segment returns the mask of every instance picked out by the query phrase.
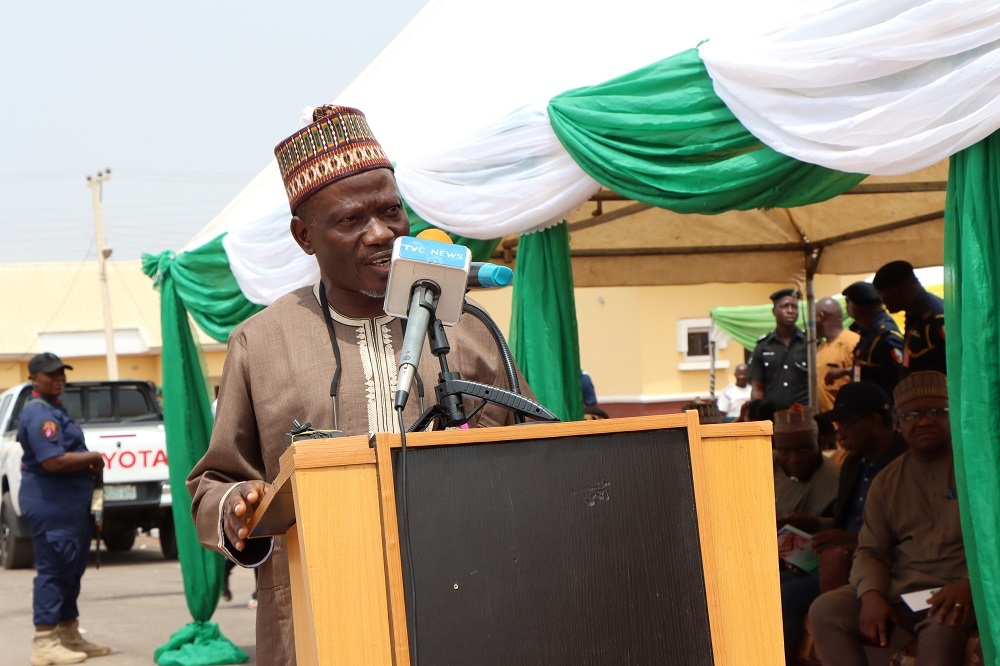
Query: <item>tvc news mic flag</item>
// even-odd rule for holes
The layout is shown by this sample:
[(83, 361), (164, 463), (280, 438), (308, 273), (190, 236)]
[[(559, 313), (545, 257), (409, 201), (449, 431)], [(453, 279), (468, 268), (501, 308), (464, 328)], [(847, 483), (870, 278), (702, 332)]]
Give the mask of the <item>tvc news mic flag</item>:
[(414, 285), (424, 282), (434, 283), (439, 293), (436, 315), (445, 325), (455, 325), (461, 316), (472, 254), (467, 247), (426, 239), (409, 237), (399, 237), (394, 242), (384, 307), (386, 314), (409, 319), (410, 300)]

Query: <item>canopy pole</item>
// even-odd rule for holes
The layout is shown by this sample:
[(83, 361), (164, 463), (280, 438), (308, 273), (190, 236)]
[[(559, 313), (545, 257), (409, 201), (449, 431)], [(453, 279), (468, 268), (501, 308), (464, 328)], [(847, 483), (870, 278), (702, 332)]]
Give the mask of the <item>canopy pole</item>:
[(807, 311), (806, 316), (808, 355), (809, 406), (818, 410), (818, 380), (817, 355), (818, 340), (817, 336), (815, 310), (815, 296), (814, 279), (822, 251), (822, 247), (807, 249), (805, 256), (806, 280), (806, 299)]

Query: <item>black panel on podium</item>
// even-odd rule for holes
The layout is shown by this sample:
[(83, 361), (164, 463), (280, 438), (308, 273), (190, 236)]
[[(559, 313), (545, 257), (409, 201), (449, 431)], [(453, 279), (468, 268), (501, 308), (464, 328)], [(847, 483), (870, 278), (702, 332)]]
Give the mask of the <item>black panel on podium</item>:
[[(409, 616), (410, 646), (422, 666), (538, 666), (631, 665), (708, 666), (714, 663), (686, 430), (671, 429), (534, 440), (525, 442), (412, 448), (407, 451), (407, 500), (401, 496), (399, 450), (392, 454), (406, 589), (415, 589), (416, 621)], [(410, 582), (402, 510), (407, 505), (415, 581)]]

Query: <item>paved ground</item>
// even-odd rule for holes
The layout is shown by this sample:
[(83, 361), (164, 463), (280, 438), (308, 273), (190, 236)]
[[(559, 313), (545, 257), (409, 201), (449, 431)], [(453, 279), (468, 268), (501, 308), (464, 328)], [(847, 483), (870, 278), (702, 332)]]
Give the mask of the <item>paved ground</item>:
[[(153, 663), (152, 655), (154, 650), (191, 619), (186, 606), (179, 563), (163, 560), (156, 539), (141, 535), (130, 552), (117, 554), (101, 553), (102, 564), (98, 571), (91, 565), (84, 577), (79, 601), (81, 626), (92, 641), (113, 646), (112, 655), (86, 661), (97, 666), (133, 666)], [(21, 570), (0, 570), (0, 664), (16, 666), (29, 664), (33, 628), (31, 608), (33, 569)], [(236, 567), (231, 582), (234, 599), (228, 603), (221, 602), (212, 620), (220, 625), (221, 632), (250, 655), (249, 664), (254, 664), (255, 612), (245, 606), (255, 585), (252, 572)]]

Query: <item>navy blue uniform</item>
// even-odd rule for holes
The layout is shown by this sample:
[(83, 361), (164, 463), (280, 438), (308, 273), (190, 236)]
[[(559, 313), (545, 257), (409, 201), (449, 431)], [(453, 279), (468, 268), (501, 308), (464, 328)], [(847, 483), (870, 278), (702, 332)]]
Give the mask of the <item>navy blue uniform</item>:
[(905, 341), (903, 363), (903, 377), (912, 372), (927, 371), (937, 371), (946, 374), (945, 349), (944, 314), (943, 299), (925, 291), (906, 312), (905, 325)]
[(77, 603), (82, 575), (86, 569), (93, 530), (90, 512), (90, 503), (94, 487), (94, 478), (89, 469), (69, 474), (53, 474), (44, 469), (42, 462), (66, 453), (87, 451), (82, 430), (75, 424), (62, 405), (35, 395), (23, 409), (19, 418), (17, 438), (23, 449), (21, 482), (19, 497), (21, 510), (31, 530), (37, 574), (34, 580), (34, 625), (55, 625), (60, 622), (74, 619), (78, 616)]
[(773, 331), (760, 338), (751, 356), (748, 368), (750, 380), (764, 383), (765, 399), (774, 404), (777, 410), (789, 409), (795, 403), (809, 405), (808, 370), (808, 348), (804, 332), (797, 328), (791, 342), (787, 347)]
[(902, 377), (902, 370), (904, 339), (895, 322), (884, 309), (872, 322), (868, 328), (857, 327), (861, 338), (854, 351), (854, 380), (872, 382), (882, 387), (891, 398), (895, 387)]

